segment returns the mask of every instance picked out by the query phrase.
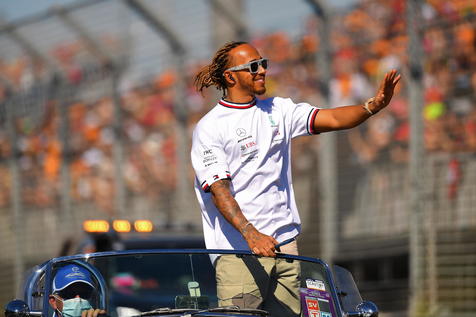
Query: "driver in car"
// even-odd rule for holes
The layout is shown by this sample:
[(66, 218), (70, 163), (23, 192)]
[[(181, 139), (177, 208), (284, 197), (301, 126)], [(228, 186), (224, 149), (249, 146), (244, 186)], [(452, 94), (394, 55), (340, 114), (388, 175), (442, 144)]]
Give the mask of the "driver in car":
[(69, 264), (58, 269), (53, 280), (52, 293), (49, 297), (49, 304), (54, 310), (53, 317), (96, 317), (101, 314), (106, 314), (105, 310), (93, 308), (90, 303), (96, 294), (96, 289), (90, 273), (88, 270), (81, 266), (73, 264)]

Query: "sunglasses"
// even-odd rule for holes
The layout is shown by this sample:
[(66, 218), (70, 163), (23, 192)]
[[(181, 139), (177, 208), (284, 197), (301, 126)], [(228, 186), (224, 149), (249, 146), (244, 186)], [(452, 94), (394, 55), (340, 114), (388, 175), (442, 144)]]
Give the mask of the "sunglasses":
[(92, 297), (93, 291), (94, 289), (89, 285), (82, 283), (76, 283), (74, 284), (69, 286), (64, 289), (57, 292), (57, 293), (62, 299), (66, 300), (74, 298), (79, 295), (80, 298), (85, 299), (89, 299)]
[(232, 67), (227, 69), (226, 71), (232, 71), (247, 70), (252, 74), (256, 74), (258, 71), (260, 66), (261, 66), (265, 69), (267, 69), (268, 65), (268, 59), (264, 58), (258, 60), (252, 61), (248, 63)]

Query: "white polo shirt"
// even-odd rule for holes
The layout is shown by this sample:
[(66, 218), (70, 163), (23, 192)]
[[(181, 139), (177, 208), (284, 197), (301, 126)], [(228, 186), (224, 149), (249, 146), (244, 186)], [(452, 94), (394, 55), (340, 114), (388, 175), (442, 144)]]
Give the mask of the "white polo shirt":
[(239, 232), (223, 217), (214, 204), (208, 188), (219, 179), (231, 179), (231, 191), (246, 218), (261, 232), (271, 236), (280, 242), (298, 235), (302, 227), (295, 200), (291, 176), (291, 139), (298, 136), (314, 134), (313, 125), (319, 109), (306, 103), (295, 104), (291, 99), (275, 97), (264, 100), (255, 99), (252, 103), (242, 104), (232, 103), (222, 100), (198, 122), (193, 134), (191, 157), (196, 176), (195, 191), (201, 207), (205, 242), (208, 249), (222, 249), (249, 250), (247, 243)]

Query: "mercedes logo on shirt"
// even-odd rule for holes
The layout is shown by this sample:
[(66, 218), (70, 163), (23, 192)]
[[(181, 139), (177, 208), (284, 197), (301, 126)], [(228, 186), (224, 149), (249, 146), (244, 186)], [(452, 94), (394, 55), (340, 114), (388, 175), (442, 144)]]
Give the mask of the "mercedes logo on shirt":
[(236, 131), (236, 134), (240, 137), (242, 137), (246, 135), (246, 130), (242, 128), (238, 128)]

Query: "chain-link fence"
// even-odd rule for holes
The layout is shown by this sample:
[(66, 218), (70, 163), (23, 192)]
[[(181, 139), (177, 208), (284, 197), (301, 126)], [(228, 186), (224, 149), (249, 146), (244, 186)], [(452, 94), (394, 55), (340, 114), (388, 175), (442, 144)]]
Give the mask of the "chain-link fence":
[[(300, 245), (301, 254), (320, 257), (347, 267), (353, 272), (365, 298), (375, 301), (384, 313), (405, 314), (412, 303), (412, 315), (423, 313), (438, 316), (470, 316), (475, 310), (476, 179), (474, 154), (476, 150), (475, 61), (476, 31), (475, 6), (469, 1), (431, 1), (416, 4), (422, 16), (409, 30), (405, 2), (365, 0), (346, 10), (331, 11), (320, 1), (193, 1), (102, 1), (85, 1), (1, 26), (0, 40), (0, 251), (0, 302), (11, 300), (24, 268), (59, 254), (66, 241), (80, 240), (83, 219), (151, 219), (156, 225), (189, 223), (200, 227), (200, 213), (192, 190), (193, 174), (188, 157), (190, 137), (195, 122), (216, 103), (217, 93), (208, 90), (203, 97), (192, 90), (193, 75), (225, 40), (248, 39), (272, 62), (267, 79), (268, 95), (286, 96), (320, 106), (361, 103), (374, 94), (385, 71), (396, 67), (405, 76), (389, 108), (354, 130), (296, 140), (293, 144), (294, 185), (303, 223)], [(408, 78), (415, 78), (422, 88), (421, 118), (423, 163), (420, 168), (421, 182), (417, 184), (408, 171), (415, 160), (411, 132), (415, 130), (410, 118), (414, 88)], [(408, 48), (412, 30), (421, 38), (422, 57)], [(420, 238), (413, 241), (409, 224), (417, 218)], [(414, 66), (415, 59), (424, 70), (420, 77)], [(416, 298), (415, 287), (425, 295)], [(421, 284), (411, 284), (413, 278), (421, 279)]]

